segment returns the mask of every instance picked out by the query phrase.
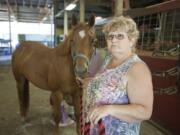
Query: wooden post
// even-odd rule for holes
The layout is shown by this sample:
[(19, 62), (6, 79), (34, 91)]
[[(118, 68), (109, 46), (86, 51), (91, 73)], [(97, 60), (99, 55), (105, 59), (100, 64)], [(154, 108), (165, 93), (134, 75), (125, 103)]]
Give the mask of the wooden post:
[[(54, 47), (58, 44), (57, 37), (57, 24), (58, 20), (55, 16), (54, 19)], [(54, 17), (58, 12), (58, 0), (53, 0), (54, 10)]]
[[(64, 35), (68, 35), (68, 15), (66, 9), (64, 12)], [(64, 7), (68, 6), (67, 5), (66, 1), (64, 0)]]
[(123, 14), (123, 0), (115, 0), (115, 4), (114, 7), (115, 5), (114, 10), (114, 14), (115, 16), (119, 16)]
[(85, 1), (84, 0), (80, 0), (80, 22), (85, 22)]

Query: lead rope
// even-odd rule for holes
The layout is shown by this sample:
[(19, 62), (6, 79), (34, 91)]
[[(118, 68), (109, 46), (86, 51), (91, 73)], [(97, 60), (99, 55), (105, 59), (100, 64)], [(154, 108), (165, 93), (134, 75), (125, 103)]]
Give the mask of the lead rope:
[(99, 135), (106, 135), (105, 132), (105, 126), (101, 118), (98, 123), (99, 133)]
[(84, 128), (84, 135), (90, 135), (90, 122), (86, 122)]
[[(100, 119), (98, 123), (99, 135), (106, 135), (105, 132), (105, 126), (103, 122), (102, 123), (102, 119)], [(90, 122), (86, 122), (88, 123), (85, 123), (84, 130), (84, 135), (90, 135), (90, 127), (91, 123)]]
[[(83, 121), (83, 97), (81, 94), (80, 99), (80, 109), (81, 113), (80, 111), (80, 117), (81, 131), (81, 135), (90, 135), (90, 127), (91, 123), (89, 122), (85, 122), (85, 125), (82, 124), (84, 124)], [(101, 118), (98, 122), (99, 135), (106, 135), (105, 132), (105, 126)]]
[(90, 122), (86, 123), (85, 124), (84, 126), (83, 120), (84, 122), (83, 117), (83, 95), (81, 95), (80, 98), (80, 110), (81, 110), (80, 114), (80, 118), (81, 130), (81, 135), (90, 135)]
[(80, 121), (81, 131), (81, 135), (83, 135), (83, 107), (82, 98), (83, 98), (81, 93), (80, 98)]

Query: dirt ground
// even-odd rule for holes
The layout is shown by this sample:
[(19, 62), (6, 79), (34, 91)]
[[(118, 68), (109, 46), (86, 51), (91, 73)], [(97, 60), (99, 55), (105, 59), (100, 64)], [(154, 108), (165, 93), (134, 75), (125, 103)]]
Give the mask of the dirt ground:
[[(21, 122), (21, 118), (19, 112), (19, 108), (15, 80), (14, 80), (10, 66), (0, 66), (0, 135), (52, 135), (53, 128), (51, 111), (51, 107), (49, 101), (50, 92), (42, 90), (32, 85), (30, 85), (30, 108), (28, 118), (26, 122), (24, 123)], [(141, 135), (164, 135), (164, 133), (160, 131), (155, 127), (154, 127), (147, 122), (143, 122), (141, 130)], [(60, 130), (60, 135), (76, 135), (75, 124), (71, 124), (71, 125), (65, 127), (61, 127)]]

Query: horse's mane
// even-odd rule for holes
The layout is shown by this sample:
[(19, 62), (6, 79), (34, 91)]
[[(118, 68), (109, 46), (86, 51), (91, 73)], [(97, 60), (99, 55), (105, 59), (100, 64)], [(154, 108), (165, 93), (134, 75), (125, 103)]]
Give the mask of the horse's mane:
[(71, 35), (67, 36), (63, 42), (57, 45), (57, 47), (55, 47), (55, 50), (57, 50), (56, 54), (57, 52), (57, 55), (63, 55), (61, 56), (66, 55), (67, 55), (71, 53), (70, 44), (71, 40), (70, 42), (71, 38), (70, 40), (70, 36)]

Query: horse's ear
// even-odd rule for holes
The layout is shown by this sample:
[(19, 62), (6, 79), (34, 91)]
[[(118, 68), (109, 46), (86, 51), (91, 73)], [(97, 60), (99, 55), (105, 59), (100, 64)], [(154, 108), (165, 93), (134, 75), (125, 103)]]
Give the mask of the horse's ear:
[(88, 23), (90, 27), (94, 26), (95, 22), (95, 16), (96, 15), (92, 14), (89, 19), (89, 22)]
[(77, 25), (77, 20), (75, 14), (72, 14), (72, 17), (71, 26), (73, 26)]

